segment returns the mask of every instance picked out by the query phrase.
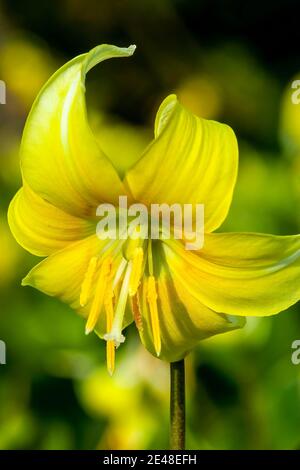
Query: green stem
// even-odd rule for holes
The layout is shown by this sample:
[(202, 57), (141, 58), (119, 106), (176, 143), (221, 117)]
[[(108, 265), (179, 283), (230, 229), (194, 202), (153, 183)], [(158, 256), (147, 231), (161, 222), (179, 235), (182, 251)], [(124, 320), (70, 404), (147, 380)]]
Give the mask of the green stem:
[(184, 359), (179, 361), (170, 363), (170, 450), (185, 450), (185, 366)]

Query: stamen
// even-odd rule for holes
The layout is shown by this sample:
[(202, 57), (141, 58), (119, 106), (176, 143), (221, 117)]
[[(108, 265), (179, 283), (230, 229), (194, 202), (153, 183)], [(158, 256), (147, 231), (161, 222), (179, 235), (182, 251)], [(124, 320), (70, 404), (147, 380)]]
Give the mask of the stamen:
[(96, 270), (98, 258), (94, 256), (90, 260), (82, 283), (80, 297), (80, 304), (83, 308), (85, 306), (89, 299), (91, 289), (95, 272)]
[(154, 345), (157, 356), (159, 356), (161, 351), (161, 345), (160, 328), (158, 315), (157, 302), (157, 295), (155, 279), (152, 274), (148, 279), (147, 286), (146, 284), (147, 290), (147, 300), (149, 305), (151, 320), (152, 329)]
[(131, 297), (131, 305), (133, 313), (135, 324), (138, 330), (141, 332), (143, 331), (143, 327), (141, 311), (140, 310), (139, 301), (137, 295), (135, 295)]
[(152, 248), (152, 242), (150, 239), (148, 242), (148, 267), (150, 276), (153, 276), (153, 265)]
[(129, 283), (132, 270), (132, 261), (128, 262), (126, 271), (119, 296), (115, 314), (112, 327), (110, 332), (103, 336), (106, 341), (114, 341), (115, 347), (119, 347), (119, 345), (125, 341), (125, 337), (122, 334), (123, 322), (127, 301), (129, 289)]
[(96, 285), (94, 298), (92, 304), (89, 316), (87, 321), (85, 333), (88, 334), (93, 331), (98, 321), (102, 308), (106, 291), (107, 286), (111, 270), (112, 260), (110, 256), (104, 259), (100, 268), (100, 272), (98, 280)]
[(132, 270), (130, 278), (129, 287), (129, 295), (133, 297), (136, 293), (139, 286), (143, 268), (143, 248), (139, 247), (135, 249), (132, 259)]
[[(114, 314), (113, 307), (113, 292), (111, 287), (105, 297), (104, 303), (106, 314), (107, 332), (110, 332), (112, 327)], [(114, 341), (110, 340), (106, 342), (106, 350), (107, 368), (108, 372), (112, 377), (115, 367), (115, 348)]]

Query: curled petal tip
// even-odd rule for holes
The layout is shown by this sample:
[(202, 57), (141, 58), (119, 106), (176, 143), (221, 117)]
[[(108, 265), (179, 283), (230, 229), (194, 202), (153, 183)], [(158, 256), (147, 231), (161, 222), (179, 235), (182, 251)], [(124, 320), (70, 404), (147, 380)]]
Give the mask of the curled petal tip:
[(28, 276), (27, 276), (23, 278), (21, 282), (21, 286), (25, 287), (23, 286), (27, 286), (29, 285), (28, 280)]

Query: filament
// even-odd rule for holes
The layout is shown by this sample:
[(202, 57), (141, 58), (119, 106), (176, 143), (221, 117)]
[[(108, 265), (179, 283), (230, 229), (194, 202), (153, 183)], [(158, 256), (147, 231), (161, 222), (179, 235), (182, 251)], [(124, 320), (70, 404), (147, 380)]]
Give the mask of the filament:
[(143, 248), (139, 247), (135, 249), (132, 259), (132, 270), (129, 283), (129, 295), (133, 297), (136, 293), (139, 286), (143, 268)]

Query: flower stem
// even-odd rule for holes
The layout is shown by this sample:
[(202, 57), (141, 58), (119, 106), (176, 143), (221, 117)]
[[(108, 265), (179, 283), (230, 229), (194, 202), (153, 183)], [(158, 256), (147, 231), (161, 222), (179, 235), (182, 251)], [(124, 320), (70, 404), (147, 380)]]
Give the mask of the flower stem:
[(170, 450), (185, 450), (185, 366), (184, 359), (179, 361), (170, 363)]

